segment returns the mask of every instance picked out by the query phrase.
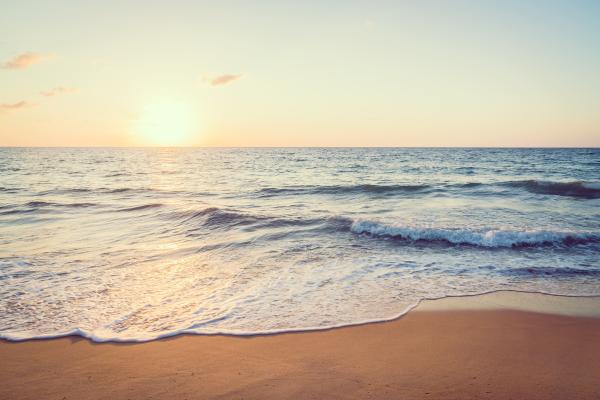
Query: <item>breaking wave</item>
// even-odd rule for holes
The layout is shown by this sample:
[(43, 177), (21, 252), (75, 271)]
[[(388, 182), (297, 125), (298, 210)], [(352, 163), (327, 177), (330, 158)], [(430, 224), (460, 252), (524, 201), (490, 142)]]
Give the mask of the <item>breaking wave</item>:
[(377, 237), (386, 237), (416, 241), (443, 242), (454, 244), (470, 245), (491, 248), (531, 247), (549, 245), (558, 245), (569, 246), (600, 241), (600, 232), (566, 232), (542, 230), (525, 230), (521, 231), (497, 229), (487, 229), (475, 230), (460, 228), (421, 227), (396, 224), (387, 224), (379, 222), (364, 220), (356, 220), (351, 227), (351, 231), (358, 234), (366, 234)]

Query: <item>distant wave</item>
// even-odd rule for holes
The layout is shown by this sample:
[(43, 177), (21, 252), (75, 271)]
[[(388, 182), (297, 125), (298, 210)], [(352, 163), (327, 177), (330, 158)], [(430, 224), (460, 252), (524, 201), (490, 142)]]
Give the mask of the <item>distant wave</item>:
[(36, 201), (31, 201), (24, 206), (37, 208), (46, 207), (70, 207), (74, 208), (87, 207), (92, 207), (98, 205), (94, 203), (58, 203), (54, 202)]
[(13, 193), (15, 193), (21, 190), (20, 188), (14, 188), (4, 187), (0, 187), (0, 192)]
[(28, 214), (34, 212), (46, 210), (50, 208), (78, 208), (93, 207), (99, 205), (95, 203), (63, 203), (40, 201), (31, 201), (22, 205), (15, 204), (3, 205), (0, 209), (9, 209), (9, 210), (0, 212), (0, 215)]
[(0, 212), (0, 215), (6, 215), (25, 214), (35, 212), (36, 210), (32, 208), (28, 208), (30, 209), (16, 209), (4, 211)]
[(164, 205), (159, 203), (158, 203), (154, 203), (152, 204), (148, 204), (127, 208), (116, 210), (122, 212), (140, 211), (148, 209), (156, 208), (161, 207)]
[(268, 218), (240, 212), (233, 210), (228, 210), (216, 207), (209, 207), (203, 209), (178, 212), (170, 216), (177, 221), (179, 219), (181, 224), (191, 225), (192, 227), (201, 226), (216, 228), (230, 228), (237, 225), (247, 225), (263, 219), (268, 219)]
[[(458, 191), (465, 195), (467, 190), (477, 190), (476, 194), (481, 194), (480, 189), (499, 187), (519, 189), (536, 194), (550, 195), (589, 199), (595, 199), (600, 198), (600, 182), (586, 182), (582, 181), (560, 182), (537, 180), (526, 180), (491, 182), (443, 183), (385, 184), (374, 184), (368, 183), (355, 184), (267, 187), (259, 189), (254, 193), (261, 198), (292, 195), (339, 195), (343, 196), (352, 195), (375, 195), (430, 194), (434, 192)], [(153, 192), (168, 193), (157, 189), (147, 188), (123, 188), (104, 188), (94, 189), (84, 188), (52, 189), (37, 194), (42, 196), (53, 194), (102, 193), (110, 194), (133, 193), (144, 193)], [(10, 193), (18, 190), (0, 187), (0, 191), (4, 191)], [(210, 195), (210, 193), (195, 193), (205, 195)], [(168, 192), (173, 194), (177, 192)]]
[(37, 195), (42, 196), (56, 194), (66, 194), (87, 193), (92, 192), (92, 190), (87, 188), (55, 188), (57, 189), (53, 189), (47, 190), (37, 193)]
[(102, 193), (122, 193), (127, 192), (134, 191), (134, 189), (128, 188), (117, 188), (113, 189), (107, 188), (94, 188), (96, 189), (88, 188), (56, 188), (37, 193), (41, 196), (50, 195), (60, 194), (59, 195), (71, 194), (86, 193), (93, 193), (97, 194)]
[(384, 184), (357, 184), (355, 185), (334, 185), (285, 187), (279, 188), (263, 188), (257, 192), (264, 197), (282, 194), (358, 194), (362, 193), (375, 194), (382, 194), (402, 192), (417, 192), (432, 188), (426, 184), (392, 184), (388, 185)]
[(600, 198), (600, 182), (586, 182), (582, 181), (558, 182), (535, 180), (523, 180), (521, 181), (491, 182), (487, 183), (481, 182), (474, 182), (447, 184), (372, 184), (338, 185), (299, 186), (279, 187), (269, 187), (258, 190), (257, 194), (261, 197), (270, 197), (280, 195), (338, 195), (367, 194), (378, 195), (410, 193), (430, 193), (437, 190), (470, 189), (480, 189), (488, 187), (508, 187), (525, 190), (531, 193), (591, 199)]
[(107, 193), (120, 193), (132, 191), (132, 189), (128, 188), (119, 188), (115, 189), (107, 190)]
[(222, 227), (230, 227), (242, 225), (247, 225), (255, 222), (263, 218), (257, 216), (241, 213), (234, 211), (229, 211), (216, 208), (207, 210), (203, 213), (205, 226)]
[[(62, 195), (67, 195), (90, 194), (96, 195), (115, 194), (146, 194), (150, 193), (161, 194), (184, 194), (187, 192), (183, 191), (163, 190), (158, 188), (144, 187), (137, 187), (133, 188), (129, 187), (123, 187), (113, 188), (109, 187), (81, 188), (55, 188), (46, 190), (36, 193), (37, 196)], [(196, 192), (195, 195), (210, 195), (210, 193)], [(5, 191), (9, 191), (9, 189), (0, 187), (0, 192)]]
[(417, 227), (383, 223), (365, 220), (357, 220), (352, 223), (351, 231), (358, 234), (366, 234), (378, 237), (389, 237), (417, 241), (429, 241), (446, 242), (452, 244), (463, 244), (491, 248), (502, 248), (536, 246), (558, 244), (567, 246), (600, 241), (600, 233), (588, 232), (566, 232), (539, 230), (522, 231), (500, 230), (477, 230), (446, 228)]
[(238, 227), (246, 227), (245, 229), (251, 230), (288, 227), (299, 227), (315, 225), (319, 225), (321, 229), (325, 229), (330, 228), (336, 231), (347, 230), (352, 220), (341, 217), (307, 218), (284, 218), (252, 214), (240, 212), (232, 209), (225, 209), (213, 207), (203, 209), (177, 213), (173, 217), (180, 220), (180, 223), (196, 227), (200, 225), (208, 228), (219, 229)]
[(31, 207), (39, 207), (52, 206), (56, 204), (54, 203), (46, 202), (42, 201), (32, 201), (28, 203), (27, 202), (26, 206)]
[(532, 180), (524, 180), (522, 181), (511, 181), (502, 183), (503, 186), (521, 188), (532, 193), (541, 194), (563, 196), (584, 198), (593, 199), (600, 198), (600, 182), (585, 182), (581, 181), (565, 182), (559, 182)]
[(506, 275), (531, 276), (547, 276), (551, 277), (570, 276), (587, 276), (600, 277), (600, 269), (588, 269), (568, 267), (529, 267), (525, 268), (515, 268), (503, 270), (502, 273)]

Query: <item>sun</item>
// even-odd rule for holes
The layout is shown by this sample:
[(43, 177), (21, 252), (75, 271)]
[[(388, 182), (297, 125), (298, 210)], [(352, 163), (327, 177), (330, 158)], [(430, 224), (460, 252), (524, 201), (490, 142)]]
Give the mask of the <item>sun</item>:
[(134, 132), (139, 142), (145, 145), (156, 146), (178, 146), (190, 144), (194, 137), (197, 127), (197, 118), (191, 107), (185, 103), (174, 101), (162, 101), (149, 104), (144, 108), (134, 123)]

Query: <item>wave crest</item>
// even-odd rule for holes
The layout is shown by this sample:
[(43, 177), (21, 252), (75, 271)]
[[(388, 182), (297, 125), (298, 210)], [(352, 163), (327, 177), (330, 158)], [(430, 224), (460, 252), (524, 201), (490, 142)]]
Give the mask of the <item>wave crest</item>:
[(122, 212), (126, 212), (141, 211), (154, 208), (158, 208), (163, 206), (163, 204), (157, 203), (154, 203), (150, 204), (146, 204), (138, 206), (131, 207), (129, 208), (125, 208), (117, 210), (117, 211)]
[(358, 184), (354, 185), (335, 185), (283, 187), (281, 188), (269, 187), (258, 190), (258, 194), (264, 197), (268, 197), (283, 194), (301, 194), (322, 195), (351, 194), (359, 194), (363, 193), (370, 194), (385, 194), (406, 192), (406, 193), (423, 191), (431, 188), (431, 185), (421, 184)]
[(567, 267), (525, 267), (521, 268), (513, 268), (502, 271), (501, 273), (506, 275), (525, 276), (527, 277), (532, 276), (561, 277), (580, 276), (600, 277), (600, 269), (590, 269)]
[(564, 182), (559, 182), (532, 180), (525, 180), (523, 181), (513, 181), (505, 182), (504, 185), (506, 186), (524, 189), (532, 193), (539, 194), (552, 195), (593, 199), (600, 198), (600, 183), (586, 182), (582, 181)]
[(444, 242), (454, 244), (471, 245), (490, 248), (503, 248), (551, 245), (562, 245), (569, 246), (600, 241), (600, 233), (588, 232), (567, 232), (540, 230), (527, 230), (521, 231), (492, 229), (482, 230), (475, 230), (455, 228), (440, 228), (405, 226), (397, 224), (386, 224), (378, 222), (365, 220), (357, 220), (352, 223), (351, 231), (357, 234), (366, 234), (378, 237), (388, 237), (416, 241)]

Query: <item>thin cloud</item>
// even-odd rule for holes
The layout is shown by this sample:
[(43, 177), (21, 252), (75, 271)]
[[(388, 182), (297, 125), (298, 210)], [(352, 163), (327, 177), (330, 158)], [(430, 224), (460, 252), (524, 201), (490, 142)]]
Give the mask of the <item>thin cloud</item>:
[(23, 100), (15, 103), (6, 103), (0, 104), (0, 111), (9, 111), (21, 109), (26, 108), (33, 106), (33, 104)]
[(28, 52), (19, 55), (8, 61), (2, 64), (2, 68), (7, 69), (24, 69), (41, 62), (52, 57), (52, 55), (32, 52)]
[(232, 82), (241, 78), (243, 76), (240, 74), (222, 74), (224, 75), (220, 75), (212, 77), (205, 77), (203, 80), (212, 86), (220, 86), (228, 84)]
[(40, 95), (48, 97), (50, 97), (62, 94), (73, 93), (78, 91), (78, 89), (76, 88), (65, 87), (59, 86), (61, 87), (56, 87), (50, 90), (46, 91), (42, 91), (41, 90)]

